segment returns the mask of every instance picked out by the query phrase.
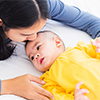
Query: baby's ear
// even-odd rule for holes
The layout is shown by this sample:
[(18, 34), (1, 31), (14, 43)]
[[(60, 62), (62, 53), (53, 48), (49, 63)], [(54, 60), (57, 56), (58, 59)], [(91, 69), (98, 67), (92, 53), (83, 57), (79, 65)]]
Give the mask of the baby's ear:
[(54, 42), (55, 42), (57, 47), (59, 48), (62, 44), (62, 42), (60, 38), (56, 36), (56, 37), (53, 38)]

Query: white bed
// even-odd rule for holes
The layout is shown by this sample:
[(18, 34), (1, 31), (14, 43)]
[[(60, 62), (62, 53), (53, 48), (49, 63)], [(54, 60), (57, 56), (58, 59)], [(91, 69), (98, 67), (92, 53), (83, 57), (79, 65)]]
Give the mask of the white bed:
[[(20, 42), (21, 43), (17, 43), (17, 46), (14, 53), (17, 55), (13, 55), (8, 59), (4, 61), (0, 61), (0, 79), (4, 80), (5, 79), (14, 78), (14, 77), (26, 74), (30, 74), (40, 77), (38, 76), (42, 75), (42, 73), (36, 70), (28, 58), (25, 53), (24, 47), (24, 43)], [(85, 43), (89, 43), (91, 39), (91, 37), (85, 33), (83, 32), (72, 28), (64, 25), (60, 23), (50, 20), (48, 20), (46, 26), (43, 30), (51, 30), (57, 33), (63, 40), (67, 47), (68, 46), (72, 46), (72, 47), (76, 45), (79, 40), (83, 40)], [(61, 0), (67, 4), (74, 6), (76, 6), (85, 11), (87, 11), (99, 17), (100, 17), (100, 7), (99, 9), (100, 5), (100, 1), (98, 0)], [(0, 95), (0, 100), (24, 100), (26, 99), (13, 95), (2, 95), (1, 97)]]

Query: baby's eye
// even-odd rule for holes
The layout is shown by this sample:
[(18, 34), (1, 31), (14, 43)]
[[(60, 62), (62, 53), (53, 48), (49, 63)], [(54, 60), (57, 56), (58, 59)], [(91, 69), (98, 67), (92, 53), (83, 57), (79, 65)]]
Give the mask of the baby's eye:
[(34, 58), (34, 56), (32, 56), (31, 59), (32, 61)]
[(38, 51), (40, 48), (40, 44), (37, 48)]

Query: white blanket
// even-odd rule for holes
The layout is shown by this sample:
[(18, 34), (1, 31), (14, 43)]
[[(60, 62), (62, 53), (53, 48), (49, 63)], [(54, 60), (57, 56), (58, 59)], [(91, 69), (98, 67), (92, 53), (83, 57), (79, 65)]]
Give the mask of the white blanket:
[[(15, 50), (13, 55), (8, 59), (4, 61), (0, 61), (0, 78), (1, 80), (13, 78), (17, 76), (23, 75), (26, 74), (31, 74), (39, 77), (40, 75), (41, 77), (42, 73), (36, 70), (28, 58), (25, 53), (24, 43), (20, 42), (21, 43), (17, 43), (17, 46)], [(90, 43), (91, 37), (86, 33), (75, 29), (64, 25), (60, 23), (50, 20), (48, 20), (46, 25), (43, 30), (49, 30), (53, 31), (59, 35), (62, 39), (64, 42), (67, 48), (67, 46), (72, 46), (72, 47), (76, 45), (79, 40), (83, 40), (86, 43)], [(87, 11), (99, 17), (100, 17), (100, 1), (98, 0), (61, 0), (67, 4), (74, 6), (76, 6), (85, 11)], [(1, 97), (0, 95), (0, 100), (24, 100), (26, 99), (13, 95), (2, 95)]]

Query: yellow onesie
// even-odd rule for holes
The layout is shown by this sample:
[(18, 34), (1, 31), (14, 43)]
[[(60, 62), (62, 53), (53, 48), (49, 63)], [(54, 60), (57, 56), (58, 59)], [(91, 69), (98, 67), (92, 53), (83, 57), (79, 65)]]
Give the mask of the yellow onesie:
[(50, 70), (45, 72), (40, 78), (47, 82), (46, 83), (43, 87), (44, 88), (49, 91), (54, 95), (55, 100), (74, 100), (74, 95), (75, 87), (78, 82), (83, 82), (83, 85), (79, 88), (83, 88), (89, 90), (89, 92), (90, 93), (86, 94), (90, 99), (91, 100), (100, 100), (100, 54), (95, 52), (96, 47), (91, 44), (86, 45), (84, 42), (80, 41), (79, 41), (76, 47), (73, 48), (69, 47), (67, 48), (65, 52), (61, 53), (54, 63), (53, 64), (50, 69)]

